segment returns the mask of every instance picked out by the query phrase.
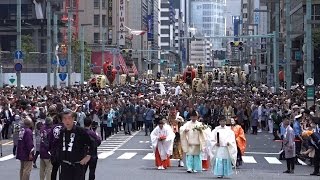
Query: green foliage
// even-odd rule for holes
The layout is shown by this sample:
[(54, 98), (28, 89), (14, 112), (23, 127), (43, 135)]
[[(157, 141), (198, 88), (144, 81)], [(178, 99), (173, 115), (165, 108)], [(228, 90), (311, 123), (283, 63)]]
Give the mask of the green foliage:
[(320, 28), (315, 28), (317, 29), (314, 29), (312, 34), (313, 38), (314, 53), (315, 52), (320, 50)]
[[(73, 63), (75, 71), (76, 72), (80, 73), (81, 71), (81, 42), (78, 40), (73, 40), (72, 43), (72, 51)], [(84, 72), (84, 76), (85, 80), (89, 79), (91, 75), (91, 71), (90, 67), (91, 61), (91, 48), (85, 43), (84, 49), (85, 55)]]
[(34, 54), (30, 54), (30, 52), (35, 52), (37, 51), (35, 46), (33, 42), (32, 36), (28, 35), (22, 35), (21, 38), (21, 47), (23, 54), (24, 52), (24, 58), (23, 56), (24, 62), (29, 63), (37, 63), (38, 61), (37, 56), (39, 55)]

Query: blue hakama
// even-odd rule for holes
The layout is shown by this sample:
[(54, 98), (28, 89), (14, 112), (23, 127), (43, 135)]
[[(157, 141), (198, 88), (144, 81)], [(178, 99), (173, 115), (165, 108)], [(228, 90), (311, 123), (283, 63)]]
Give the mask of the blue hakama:
[(213, 170), (214, 175), (219, 176), (230, 176), (233, 172), (232, 168), (232, 164), (231, 159), (229, 154), (228, 149), (227, 147), (218, 147), (217, 150), (213, 163), (212, 168), (213, 166), (212, 172)]

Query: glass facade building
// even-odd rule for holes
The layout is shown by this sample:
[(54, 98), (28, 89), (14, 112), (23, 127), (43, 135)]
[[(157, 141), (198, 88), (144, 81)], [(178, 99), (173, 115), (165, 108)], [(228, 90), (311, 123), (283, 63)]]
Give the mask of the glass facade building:
[[(197, 33), (199, 33), (203, 36), (225, 36), (226, 32), (226, 21), (224, 15), (225, 14), (226, 0), (193, 0), (192, 2), (191, 0), (190, 13), (190, 27), (192, 27), (196, 28)], [(213, 46), (213, 49), (221, 49), (222, 47), (222, 39), (211, 39), (211, 42)]]

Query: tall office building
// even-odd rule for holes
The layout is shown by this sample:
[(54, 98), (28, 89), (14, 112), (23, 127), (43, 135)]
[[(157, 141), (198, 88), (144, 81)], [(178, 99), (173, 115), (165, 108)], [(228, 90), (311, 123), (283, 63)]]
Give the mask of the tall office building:
[[(195, 0), (191, 0), (190, 5), (190, 27), (192, 27), (196, 28), (197, 32), (201, 34), (203, 36), (225, 36), (226, 32), (225, 31), (226, 25), (225, 14), (226, 0), (218, 0), (214, 1), (210, 0), (205, 0), (199, 1)], [(211, 39), (211, 41), (213, 45), (213, 50), (217, 50), (222, 48), (222, 39)]]
[[(148, 25), (148, 0), (137, 0), (133, 1), (129, 1), (128, 8), (128, 16), (130, 17), (130, 21), (128, 21), (128, 26), (130, 29), (137, 30), (143, 30), (147, 31)], [(147, 33), (144, 33), (146, 34), (132, 36), (132, 49), (137, 50), (147, 50)], [(138, 66), (138, 69), (141, 73), (145, 68), (145, 64), (147, 63), (144, 63), (143, 58), (147, 56), (147, 52), (143, 52), (139, 51), (140, 52), (133, 53), (132, 57), (134, 61)]]

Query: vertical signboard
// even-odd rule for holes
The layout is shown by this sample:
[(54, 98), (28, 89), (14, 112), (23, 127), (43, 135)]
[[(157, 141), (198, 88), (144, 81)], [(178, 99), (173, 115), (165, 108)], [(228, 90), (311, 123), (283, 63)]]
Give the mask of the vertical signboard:
[(154, 38), (153, 33), (153, 16), (152, 15), (148, 15), (148, 19), (147, 17), (148, 21), (148, 31), (147, 35), (148, 37), (148, 41), (153, 41)]
[(119, 36), (118, 43), (120, 46), (124, 46), (125, 44), (125, 30), (126, 16), (125, 18), (126, 13), (125, 0), (119, 0)]
[[(233, 16), (234, 31), (234, 36), (238, 36), (239, 34), (239, 28), (240, 20), (239, 16)], [(239, 38), (234, 38), (234, 41), (239, 41)]]
[(112, 43), (112, 34), (113, 16), (112, 17), (113, 9), (113, 0), (108, 0), (108, 16), (107, 14), (108, 18), (108, 44), (111, 45)]

